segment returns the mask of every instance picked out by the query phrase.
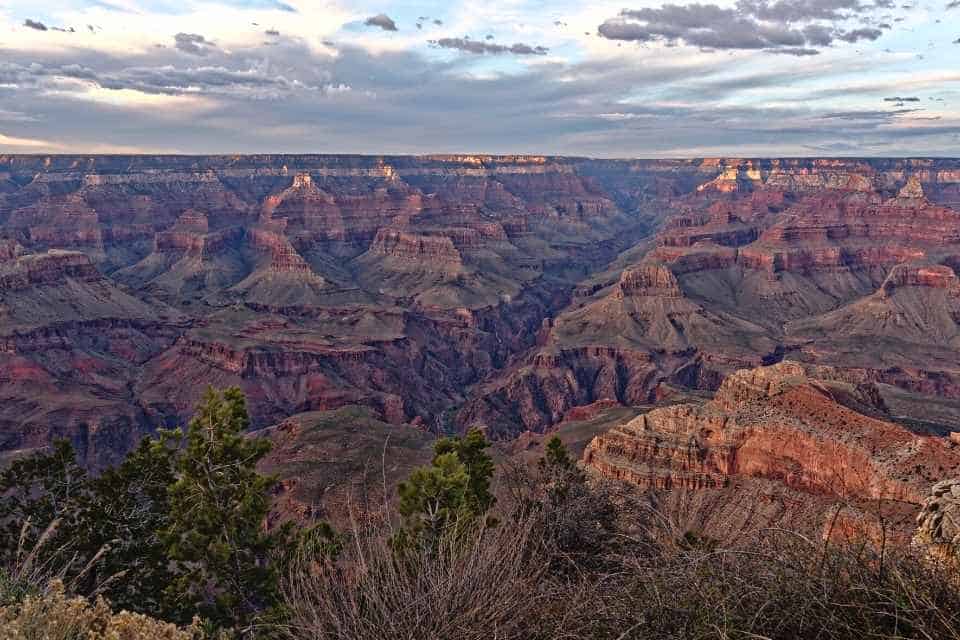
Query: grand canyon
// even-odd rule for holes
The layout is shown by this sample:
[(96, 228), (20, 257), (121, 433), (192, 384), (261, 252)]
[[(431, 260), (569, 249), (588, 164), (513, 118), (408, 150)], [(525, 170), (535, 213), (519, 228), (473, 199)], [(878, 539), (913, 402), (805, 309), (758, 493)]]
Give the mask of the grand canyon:
[(67, 437), (92, 470), (115, 463), (145, 435), (186, 422), (206, 386), (239, 386), (248, 398), (253, 428), (279, 443), (268, 462), (283, 473), (291, 509), (303, 514), (335, 478), (356, 474), (362, 456), (379, 458), (384, 439), (394, 437), (397, 473), (427, 459), (431, 438), (481, 425), (506, 456), (538, 445), (548, 433), (566, 434), (588, 470), (642, 489), (708, 491), (757, 482), (800, 495), (920, 505), (932, 483), (960, 474), (960, 181), (960, 161), (943, 159), (768, 159), (618, 160), (525, 156), (9, 156), (0, 156), (0, 454), (9, 459)]

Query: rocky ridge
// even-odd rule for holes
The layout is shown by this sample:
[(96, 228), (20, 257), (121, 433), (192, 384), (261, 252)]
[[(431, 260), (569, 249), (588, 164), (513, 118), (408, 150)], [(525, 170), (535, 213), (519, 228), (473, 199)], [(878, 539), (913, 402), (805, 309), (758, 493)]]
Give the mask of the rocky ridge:
[[(735, 372), (726, 378), (711, 401), (701, 404), (688, 403), (654, 409), (595, 437), (584, 452), (583, 465), (594, 474), (652, 491), (726, 492), (730, 501), (741, 500), (756, 487), (777, 486), (797, 504), (813, 505), (823, 515), (840, 503), (845, 509), (842, 519), (831, 522), (829, 526), (849, 526), (879, 508), (888, 514), (893, 530), (903, 534), (913, 529), (912, 518), (928, 493), (930, 485), (943, 476), (954, 476), (960, 469), (960, 451), (950, 439), (918, 435), (893, 421), (877, 387), (868, 383), (852, 384), (837, 377), (833, 368), (786, 363)], [(941, 532), (931, 522), (920, 531)], [(928, 499), (925, 514), (938, 510)]]

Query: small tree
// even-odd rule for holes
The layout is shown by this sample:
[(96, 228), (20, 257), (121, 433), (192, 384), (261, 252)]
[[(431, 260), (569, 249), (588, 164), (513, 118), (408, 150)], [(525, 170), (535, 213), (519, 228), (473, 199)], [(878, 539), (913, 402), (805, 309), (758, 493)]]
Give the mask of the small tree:
[[(13, 564), (26, 549), (42, 551), (46, 561), (50, 561), (49, 554), (63, 553), (62, 563), (70, 561), (63, 545), (73, 542), (64, 538), (64, 532), (75, 530), (80, 520), (80, 506), (89, 490), (89, 479), (85, 471), (78, 465), (73, 447), (68, 440), (55, 440), (50, 449), (15, 461), (0, 474), (0, 565)], [(38, 546), (41, 536), (45, 540)]]
[(464, 466), (468, 477), (464, 501), (466, 507), (472, 516), (479, 516), (485, 513), (492, 507), (496, 500), (490, 490), (490, 486), (495, 467), (492, 458), (485, 450), (491, 446), (481, 429), (473, 428), (462, 438), (442, 438), (435, 443), (435, 460), (440, 456), (450, 453), (454, 454)]
[(538, 462), (538, 469), (545, 492), (545, 498), (554, 506), (563, 503), (569, 496), (571, 489), (584, 483), (586, 479), (584, 472), (579, 468), (560, 438), (555, 435), (547, 442), (544, 455)]
[(484, 515), (496, 501), (490, 490), (490, 483), (495, 465), (486, 450), (490, 445), (480, 429), (472, 429), (462, 438), (444, 438), (437, 441), (434, 447), (434, 457), (430, 466), (416, 468), (407, 480), (401, 482), (398, 487), (400, 498), (399, 510), (405, 524), (396, 542), (401, 546), (417, 542), (433, 547), (453, 526), (466, 524)]
[(265, 523), (275, 479), (257, 473), (256, 465), (270, 449), (269, 441), (244, 437), (249, 421), (244, 397), (238, 388), (230, 388), (221, 394), (209, 388), (186, 433), (186, 445), (177, 463), (177, 479), (170, 488), (169, 526), (162, 532), (169, 558), (175, 562), (176, 577), (166, 589), (166, 594), (175, 604), (179, 619), (185, 622), (198, 612), (215, 628), (248, 631), (257, 620), (275, 610), (279, 602), (278, 567), (269, 561), (290, 533), (288, 528), (268, 532)]
[(169, 526), (169, 488), (176, 480), (177, 456), (182, 437), (178, 431), (161, 431), (158, 438), (145, 438), (118, 467), (109, 469), (90, 482), (90, 490), (81, 510), (80, 524), (75, 534), (85, 555), (92, 557), (101, 549), (108, 549), (88, 579), (90, 588), (101, 583), (100, 590), (116, 608), (165, 618), (171, 615), (170, 606), (163, 596), (173, 577), (161, 532)]
[(602, 561), (614, 540), (617, 523), (617, 510), (605, 485), (590, 482), (586, 474), (578, 465), (558, 436), (553, 436), (546, 444), (544, 454), (537, 462), (535, 470), (519, 463), (507, 468), (506, 485), (513, 499), (512, 517), (520, 521), (531, 517), (536, 518), (542, 528), (542, 536), (551, 552), (550, 570), (555, 573), (579, 571)]

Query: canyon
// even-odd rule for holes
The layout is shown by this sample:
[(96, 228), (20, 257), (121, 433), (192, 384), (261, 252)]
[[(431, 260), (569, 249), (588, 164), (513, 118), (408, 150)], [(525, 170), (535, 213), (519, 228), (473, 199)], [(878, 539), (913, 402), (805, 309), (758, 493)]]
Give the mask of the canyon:
[[(420, 461), (432, 435), (482, 426), (506, 450), (577, 423), (603, 425), (578, 431), (586, 468), (648, 490), (719, 490), (746, 482), (772, 482), (798, 494), (920, 504), (932, 483), (956, 473), (959, 459), (949, 434), (960, 429), (960, 159), (765, 159), (615, 160), (528, 156), (0, 156), (0, 460), (68, 437), (91, 468), (107, 466), (156, 428), (183, 425), (206, 386), (239, 386), (247, 395), (253, 426), (278, 441), (271, 466), (284, 470), (301, 511), (317, 489), (304, 469), (313, 454), (345, 466), (333, 475), (354, 475), (363, 465), (343, 461), (358, 449), (377, 457), (386, 438), (402, 444), (397, 470)], [(331, 483), (330, 467), (315, 484)]]

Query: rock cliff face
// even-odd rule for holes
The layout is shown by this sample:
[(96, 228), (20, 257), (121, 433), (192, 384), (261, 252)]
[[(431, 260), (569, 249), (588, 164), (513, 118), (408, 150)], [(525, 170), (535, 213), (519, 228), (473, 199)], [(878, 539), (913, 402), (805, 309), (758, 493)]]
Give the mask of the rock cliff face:
[[(875, 384), (898, 421), (922, 432), (945, 433), (960, 423), (960, 341), (956, 270), (960, 262), (960, 163), (952, 160), (876, 160), (734, 159), (623, 161), (527, 156), (361, 157), (357, 156), (79, 157), (1, 156), (0, 177), (0, 450), (39, 447), (58, 435), (70, 436), (94, 465), (117, 457), (139, 434), (184, 421), (205, 385), (238, 384), (248, 393), (256, 427), (279, 423), (289, 415), (360, 405), (388, 424), (415, 423), (441, 432), (485, 423), (496, 438), (550, 430), (581, 406), (658, 404), (679, 389), (714, 392), (733, 371), (788, 360), (829, 367), (847, 384)], [(717, 481), (708, 464), (685, 483)]]
[[(539, 351), (485, 386), (486, 393), (470, 401), (460, 417), (507, 426), (517, 422), (537, 431), (550, 428), (564, 409), (608, 395), (626, 404), (655, 398), (662, 384), (713, 390), (733, 370), (788, 359), (834, 366), (858, 377), (900, 387), (912, 394), (949, 396), (955, 425), (960, 398), (956, 394), (960, 357), (960, 332), (956, 277), (960, 239), (960, 213), (953, 207), (957, 170), (945, 161), (771, 160), (729, 160), (703, 161), (698, 169), (716, 171), (690, 192), (666, 198), (667, 213), (656, 236), (622, 255), (612, 266), (579, 284), (572, 303), (541, 331)], [(614, 354), (604, 367), (591, 358), (570, 358), (575, 351), (592, 353), (601, 347)], [(532, 365), (563, 353), (551, 370)], [(935, 427), (942, 434), (949, 425)]]
[(921, 512), (917, 517), (917, 531), (914, 539), (917, 544), (928, 550), (932, 558), (956, 564), (960, 561), (960, 480), (948, 479), (934, 484), (924, 502)]
[(655, 409), (594, 438), (584, 453), (584, 465), (596, 474), (653, 490), (685, 490), (728, 489), (733, 496), (757, 482), (775, 482), (802, 499), (836, 500), (852, 506), (883, 503), (920, 506), (930, 486), (941, 475), (954, 475), (960, 467), (960, 450), (948, 439), (917, 435), (892, 420), (877, 388), (871, 384), (852, 384), (838, 380), (834, 368), (781, 363), (773, 366), (738, 371), (726, 378), (711, 401), (704, 404), (683, 404)]

